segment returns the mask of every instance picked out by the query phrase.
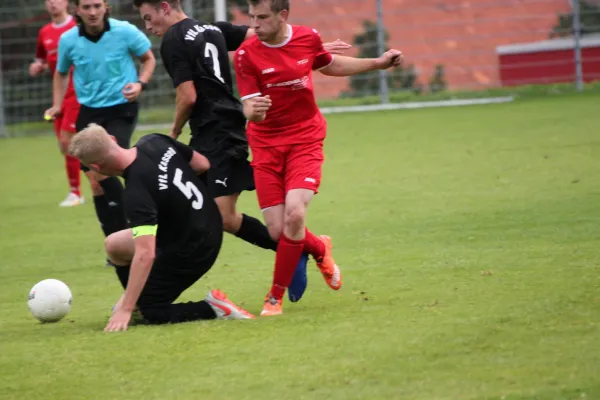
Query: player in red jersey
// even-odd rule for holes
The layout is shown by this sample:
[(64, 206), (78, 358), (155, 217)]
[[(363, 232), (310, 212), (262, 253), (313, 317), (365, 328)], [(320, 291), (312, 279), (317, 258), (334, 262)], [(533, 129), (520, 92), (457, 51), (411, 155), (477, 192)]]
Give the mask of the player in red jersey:
[[(38, 36), (35, 61), (30, 66), (29, 71), (31, 76), (36, 77), (49, 70), (53, 75), (56, 69), (59, 39), (62, 34), (76, 25), (76, 21), (68, 12), (68, 0), (46, 0), (46, 8), (53, 21), (41, 28)], [(78, 205), (84, 202), (80, 189), (80, 161), (66, 153), (72, 136), (76, 133), (75, 124), (79, 111), (79, 106), (71, 80), (68, 87), (61, 113), (54, 121), (55, 132), (59, 142), (60, 151), (65, 157), (65, 164), (70, 187), (70, 192), (64, 201), (59, 204), (63, 207), (69, 207)]]
[(317, 237), (305, 227), (306, 208), (319, 188), (323, 159), (323, 143), (326, 133), (326, 122), (316, 105), (311, 72), (316, 69), (329, 76), (347, 76), (400, 65), (402, 61), (401, 51), (390, 50), (377, 59), (362, 59), (333, 55), (324, 49), (318, 31), (305, 27), (288, 25), (289, 0), (249, 0), (250, 27), (254, 29), (256, 36), (244, 42), (236, 52), (234, 61), (238, 87), (244, 106), (244, 113), (249, 121), (247, 131), (248, 141), (252, 152), (255, 181), (258, 200), (271, 236), (279, 242), (276, 254), (273, 284), (265, 299), (262, 315), (277, 315), (282, 313), (282, 298), (293, 277), (295, 267), (303, 251), (312, 254), (328, 285), (338, 291), (342, 283), (341, 273), (332, 256), (331, 238), (324, 236)]

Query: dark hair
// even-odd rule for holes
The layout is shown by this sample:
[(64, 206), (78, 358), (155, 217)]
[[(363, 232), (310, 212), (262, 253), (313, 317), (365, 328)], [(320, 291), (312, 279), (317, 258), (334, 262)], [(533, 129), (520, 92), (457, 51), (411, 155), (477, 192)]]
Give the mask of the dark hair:
[(138, 8), (145, 4), (148, 4), (157, 7), (157, 9), (161, 2), (166, 2), (171, 5), (171, 7), (177, 10), (180, 10), (181, 8), (180, 0), (133, 0), (133, 5)]
[[(111, 8), (109, 4), (108, 5), (108, 0), (103, 0), (107, 7), (106, 8), (106, 12), (104, 16), (104, 21), (107, 22), (110, 16), (110, 12)], [(77, 24), (79, 25), (83, 25), (83, 21), (79, 15), (74, 11), (73, 14)], [(78, 7), (79, 5), (80, 0), (73, 0), (73, 4)]]
[(255, 6), (268, 1), (271, 3), (270, 6), (271, 11), (276, 12), (274, 13), (280, 12), (284, 10), (290, 11), (290, 0), (248, 0), (250, 5)]

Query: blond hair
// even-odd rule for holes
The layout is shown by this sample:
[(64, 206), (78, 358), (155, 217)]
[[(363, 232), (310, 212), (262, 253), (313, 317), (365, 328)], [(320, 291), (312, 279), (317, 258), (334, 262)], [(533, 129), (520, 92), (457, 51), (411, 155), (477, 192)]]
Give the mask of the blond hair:
[(87, 165), (100, 162), (107, 158), (112, 148), (115, 144), (104, 128), (96, 124), (90, 124), (90, 125), (78, 133), (73, 137), (69, 146), (69, 154), (77, 158)]

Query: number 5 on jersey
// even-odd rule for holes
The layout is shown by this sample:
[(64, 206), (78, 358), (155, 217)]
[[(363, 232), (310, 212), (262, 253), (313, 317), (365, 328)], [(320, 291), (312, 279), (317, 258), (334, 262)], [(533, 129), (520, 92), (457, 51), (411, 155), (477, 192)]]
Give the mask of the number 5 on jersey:
[(185, 195), (188, 200), (195, 196), (195, 199), (192, 203), (192, 207), (197, 210), (201, 209), (203, 205), (203, 198), (202, 194), (194, 183), (189, 181), (184, 184), (181, 179), (183, 174), (182, 169), (176, 168), (175, 173), (173, 180), (174, 185)]
[(225, 83), (224, 79), (222, 78), (221, 73), (220, 64), (218, 58), (218, 49), (213, 43), (207, 42), (205, 45), (205, 58), (212, 58), (213, 67), (215, 76), (223, 83)]

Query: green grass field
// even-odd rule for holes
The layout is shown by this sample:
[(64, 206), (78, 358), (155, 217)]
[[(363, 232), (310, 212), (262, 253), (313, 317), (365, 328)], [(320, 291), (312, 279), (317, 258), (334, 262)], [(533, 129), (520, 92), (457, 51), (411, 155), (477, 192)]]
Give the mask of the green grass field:
[[(600, 399), (600, 266), (600, 119), (598, 94), (521, 101), (501, 105), (330, 116), (323, 185), (308, 213), (311, 230), (333, 236), (336, 258), (344, 273), (344, 286), (340, 292), (329, 291), (314, 265), (309, 272), (309, 289), (298, 304), (284, 303), (284, 316), (252, 321), (215, 321), (156, 327), (137, 326), (122, 334), (104, 334), (102, 330), (121, 291), (112, 270), (103, 266), (102, 236), (91, 203), (74, 209), (60, 209), (56, 206), (66, 193), (64, 172), (53, 135), (0, 141), (0, 283), (0, 399), (499, 399)], [(183, 300), (203, 298), (208, 289), (219, 287), (256, 314), (270, 283), (273, 255), (227, 236), (220, 258), (210, 274), (183, 295)], [(75, 297), (70, 315), (57, 324), (41, 325), (29, 315), (26, 302), (29, 289), (39, 280), (52, 277), (69, 283)], [(253, 193), (242, 196), (241, 209), (259, 215)]]

